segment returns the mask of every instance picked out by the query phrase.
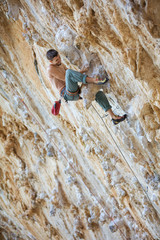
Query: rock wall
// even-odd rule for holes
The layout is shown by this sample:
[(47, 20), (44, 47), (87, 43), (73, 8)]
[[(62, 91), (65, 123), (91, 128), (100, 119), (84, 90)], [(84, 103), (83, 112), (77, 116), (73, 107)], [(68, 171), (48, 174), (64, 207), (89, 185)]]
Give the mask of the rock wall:
[[(102, 0), (42, 0), (38, 1), (30, 0), (1, 0), (0, 5), (0, 32), (1, 36), (0, 45), (1, 56), (0, 69), (0, 159), (0, 239), (33, 240), (76, 240), (80, 239), (93, 240), (111, 240), (132, 239), (143, 240), (160, 239), (160, 99), (160, 0)], [(111, 120), (100, 108), (94, 100), (94, 96), (99, 87), (91, 84), (82, 89), (83, 100), (76, 102), (62, 103), (60, 115), (56, 116), (51, 115), (51, 108), (54, 100), (58, 98), (58, 94), (47, 79), (47, 61), (45, 55), (50, 48), (56, 48), (60, 53), (63, 61), (68, 68), (78, 70), (85, 65), (90, 65), (88, 75), (93, 76), (97, 75), (104, 77), (106, 70), (110, 79), (109, 84), (102, 89), (106, 93), (115, 113), (120, 114), (127, 112), (128, 120), (116, 126), (112, 124)]]

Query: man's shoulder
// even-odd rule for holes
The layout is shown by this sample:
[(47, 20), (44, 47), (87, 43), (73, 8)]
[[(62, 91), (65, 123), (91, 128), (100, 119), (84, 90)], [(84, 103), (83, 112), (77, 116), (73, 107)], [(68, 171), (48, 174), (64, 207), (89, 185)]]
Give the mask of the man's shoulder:
[(50, 64), (47, 68), (48, 75), (49, 74), (54, 73), (54, 72), (56, 69), (56, 67)]
[(54, 66), (50, 64), (49, 66), (48, 64), (47, 70), (49, 71), (53, 69), (54, 67)]

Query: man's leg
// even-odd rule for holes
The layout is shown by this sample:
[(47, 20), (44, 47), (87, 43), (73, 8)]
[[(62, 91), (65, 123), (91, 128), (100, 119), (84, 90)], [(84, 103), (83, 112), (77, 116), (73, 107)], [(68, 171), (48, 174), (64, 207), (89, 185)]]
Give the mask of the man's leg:
[(114, 124), (117, 124), (122, 121), (126, 119), (127, 115), (126, 114), (122, 116), (118, 116), (114, 114), (111, 108), (112, 108), (105, 94), (101, 91), (100, 91), (98, 92), (97, 92), (95, 100), (96, 100), (98, 104), (102, 107), (102, 109), (110, 115)]
[(79, 72), (69, 69), (67, 69), (66, 72), (65, 81), (66, 79), (66, 90), (70, 92), (75, 92), (79, 89), (78, 82), (82, 82), (82, 83), (86, 84), (86, 81), (87, 75), (85, 75)]
[(97, 81), (97, 78), (86, 77), (86, 82), (89, 83), (97, 83), (98, 79)]
[(95, 101), (96, 99), (96, 101), (102, 108), (105, 112), (109, 111), (109, 113), (112, 112), (111, 107), (112, 109), (111, 105), (110, 105), (108, 100), (105, 94), (103, 93), (105, 92), (99, 91), (96, 93)]
[(106, 78), (103, 80), (101, 80), (97, 78), (88, 77), (88, 76), (79, 72), (69, 69), (67, 69), (66, 72), (66, 86), (69, 90), (70, 87), (75, 89), (79, 85), (76, 83), (80, 82), (85, 83), (83, 84), (90, 83), (103, 84), (108, 81), (108, 78)]
[(79, 94), (80, 90), (78, 84), (78, 82), (82, 82), (82, 83), (86, 84), (86, 81), (87, 75), (85, 75), (79, 72), (69, 69), (67, 70), (66, 71), (65, 79), (66, 83), (66, 89), (64, 95), (64, 99), (67, 101), (75, 101), (79, 99), (80, 99)]
[(94, 78), (87, 77), (87, 75), (81, 73), (70, 69), (67, 70), (66, 71), (65, 79), (66, 81), (66, 90), (64, 98), (66, 98), (66, 101), (74, 101), (79, 99), (79, 89), (78, 82), (80, 82), (84, 84), (90, 83), (103, 84), (107, 81), (108, 81), (107, 77), (104, 82), (104, 80), (99, 80), (95, 78)]

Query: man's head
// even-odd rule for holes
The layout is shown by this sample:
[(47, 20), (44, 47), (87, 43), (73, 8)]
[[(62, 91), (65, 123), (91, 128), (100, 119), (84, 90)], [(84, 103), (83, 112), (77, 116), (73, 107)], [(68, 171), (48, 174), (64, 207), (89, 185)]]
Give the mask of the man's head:
[(51, 49), (47, 51), (46, 56), (48, 60), (49, 60), (51, 64), (59, 66), (60, 64), (61, 66), (61, 59), (57, 51), (53, 49)]

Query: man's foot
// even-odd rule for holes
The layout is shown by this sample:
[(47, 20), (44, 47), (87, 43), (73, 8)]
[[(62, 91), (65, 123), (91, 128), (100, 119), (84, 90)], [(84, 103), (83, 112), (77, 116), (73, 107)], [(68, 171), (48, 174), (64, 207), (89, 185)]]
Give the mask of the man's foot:
[(108, 75), (103, 79), (98, 79), (97, 77), (96, 81), (97, 85), (102, 85), (108, 82), (109, 80)]
[(127, 118), (127, 114), (126, 114), (121, 117), (117, 116), (117, 118), (112, 118), (112, 123), (113, 121), (114, 125), (116, 125), (121, 122), (125, 120)]

